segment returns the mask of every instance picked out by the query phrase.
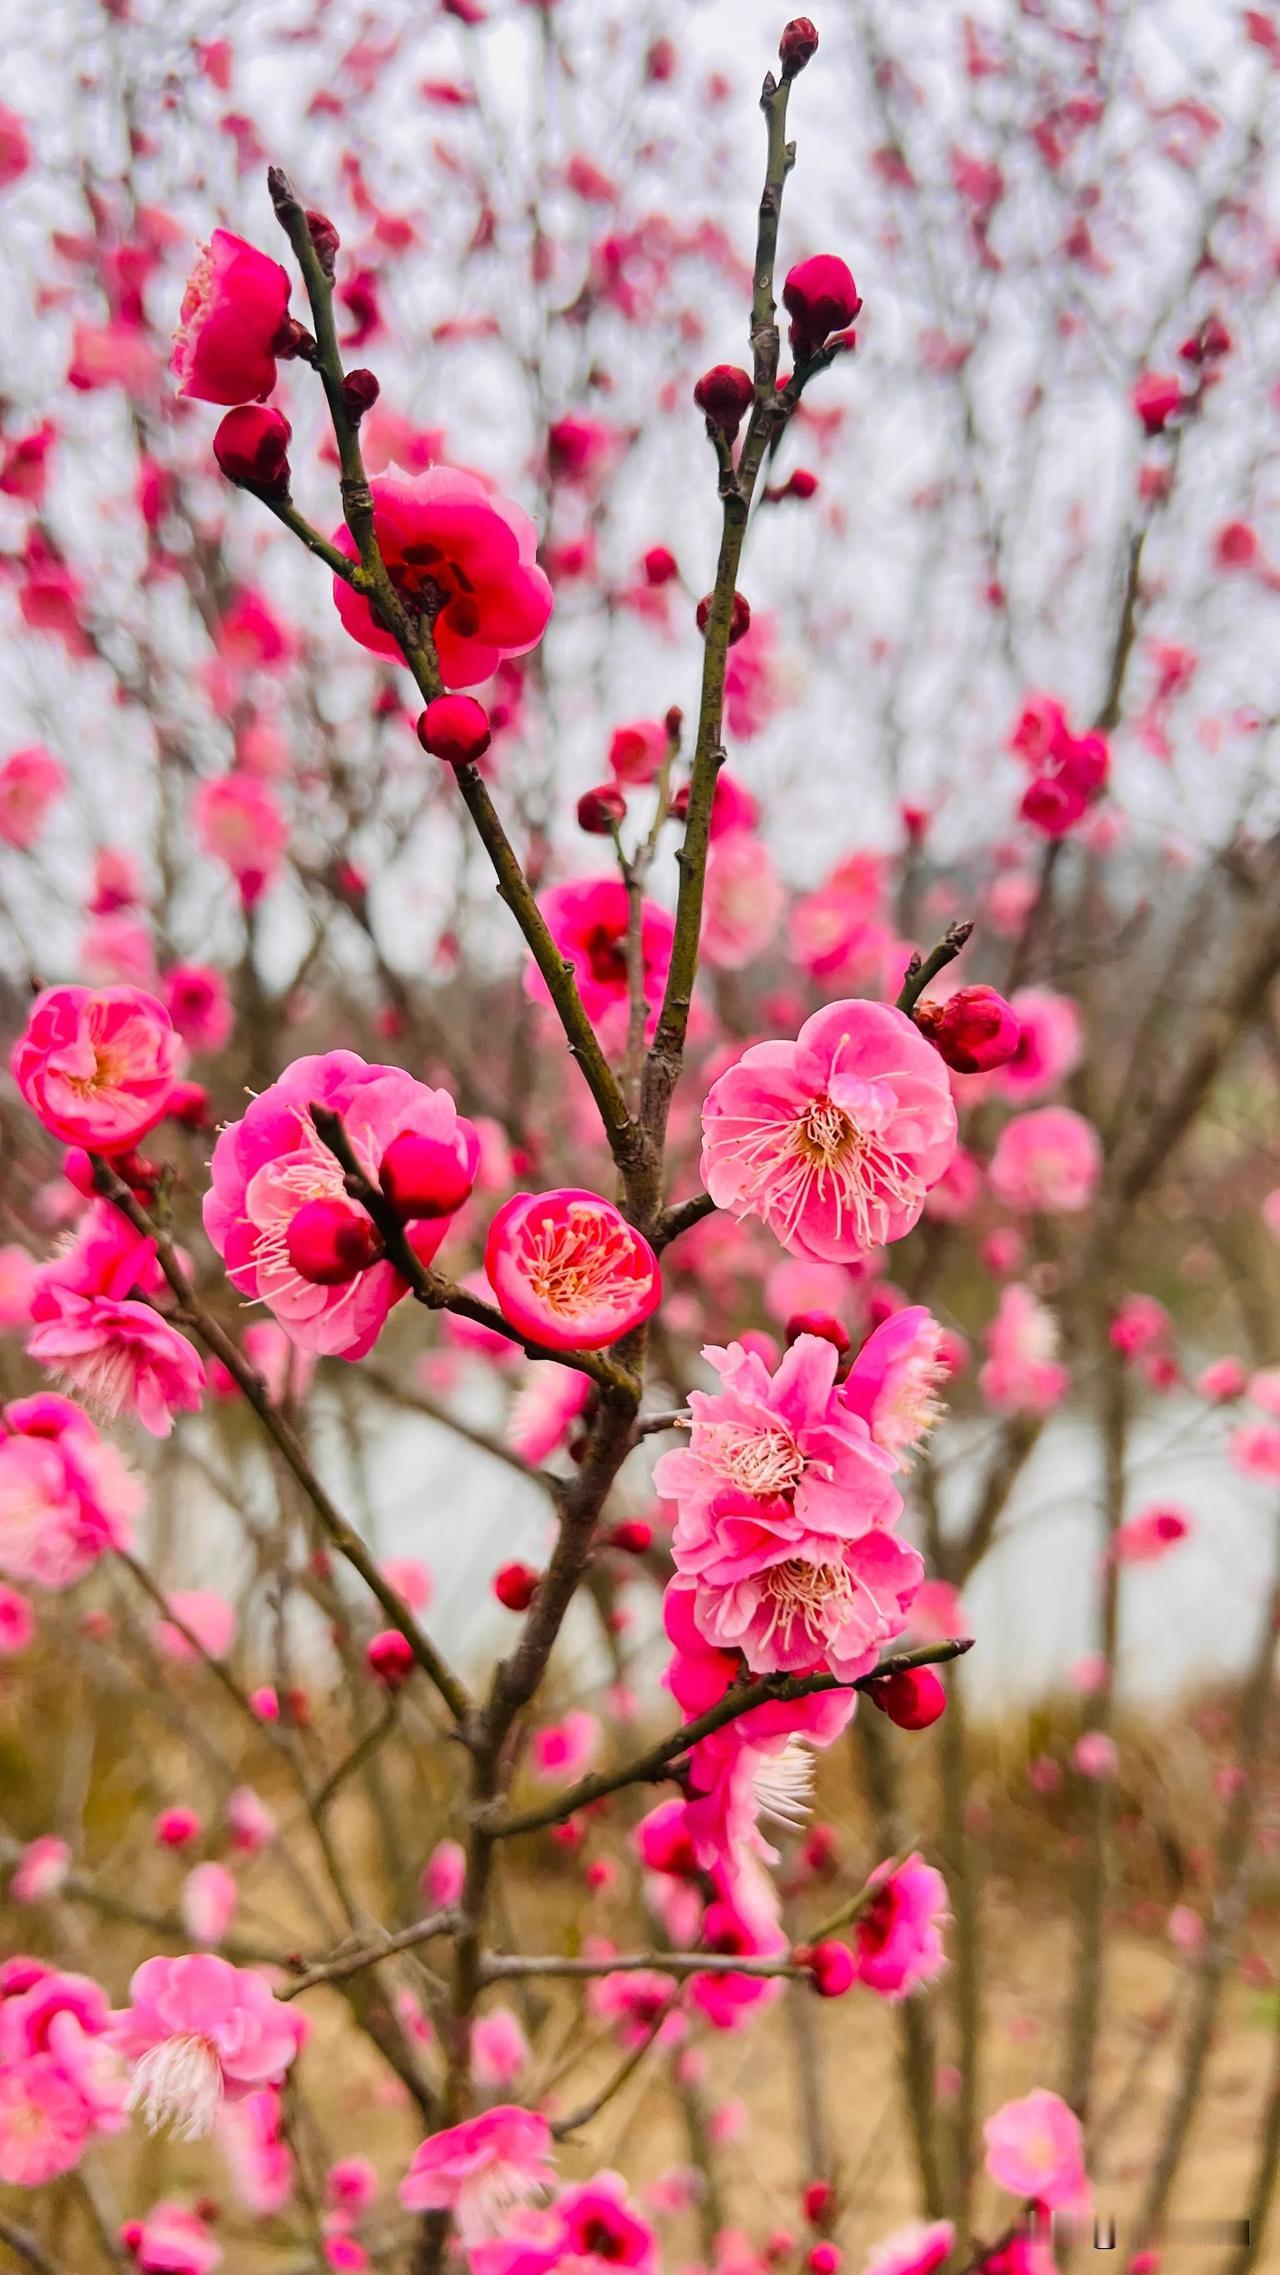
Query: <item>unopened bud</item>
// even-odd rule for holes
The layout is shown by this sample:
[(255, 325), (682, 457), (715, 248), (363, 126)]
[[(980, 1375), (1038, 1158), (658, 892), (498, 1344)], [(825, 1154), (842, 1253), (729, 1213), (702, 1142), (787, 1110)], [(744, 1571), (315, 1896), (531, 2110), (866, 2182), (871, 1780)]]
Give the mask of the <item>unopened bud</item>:
[(736, 437), (743, 417), (753, 401), (754, 385), (752, 378), (743, 368), (722, 364), (710, 368), (696, 383), (693, 391), (695, 403), (702, 409), (710, 425), (718, 429), (732, 442)]
[(784, 81), (791, 81), (804, 69), (818, 49), (819, 37), (816, 27), (810, 19), (802, 17), (790, 21), (785, 27), (779, 43), (779, 56)]
[(493, 1576), (492, 1591), (498, 1602), (512, 1612), (522, 1612), (528, 1608), (537, 1589), (541, 1577), (540, 1573), (528, 1564), (515, 1561), (505, 1565)]
[(341, 242), (339, 234), (333, 222), (319, 210), (307, 209), (306, 216), (310, 238), (326, 277), (333, 279), (336, 257)]
[(288, 496), (290, 474), (288, 451), (292, 426), (280, 411), (265, 405), (246, 405), (231, 410), (222, 418), (214, 437), (213, 448), (216, 461), (225, 478), (275, 499)]
[(412, 1672), (414, 1663), (413, 1646), (398, 1629), (386, 1629), (375, 1634), (366, 1645), (365, 1656), (370, 1673), (389, 1691), (399, 1690)]
[(1009, 1004), (995, 989), (983, 984), (961, 988), (944, 1002), (925, 1001), (916, 1005), (914, 1015), (916, 1023), (952, 1070), (966, 1074), (989, 1071), (1007, 1063), (1016, 1055), (1021, 1037), (1020, 1022)]
[[(728, 645), (733, 645), (743, 638), (750, 627), (751, 619), (750, 605), (743, 594), (734, 591)], [(706, 628), (715, 599), (715, 594), (708, 594), (698, 602), (696, 613), (697, 629), (705, 635)]]
[(360, 367), (345, 375), (342, 384), (342, 400), (349, 419), (356, 425), (376, 402), (380, 394), (380, 384), (375, 374), (366, 368)]
[(587, 834), (607, 836), (626, 818), (626, 799), (617, 783), (605, 783), (585, 792), (577, 802), (577, 819), (580, 828)]

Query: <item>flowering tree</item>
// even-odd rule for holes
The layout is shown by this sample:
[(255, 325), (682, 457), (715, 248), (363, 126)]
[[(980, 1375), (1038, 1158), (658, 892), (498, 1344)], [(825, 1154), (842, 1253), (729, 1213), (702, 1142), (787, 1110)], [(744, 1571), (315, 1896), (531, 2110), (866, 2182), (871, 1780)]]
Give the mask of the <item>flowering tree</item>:
[[(1274, 320), (1268, 135), (1280, 33), (1250, 12), (1211, 103), (1105, 10), (962, 21), (956, 68), (932, 91), (860, 6), (824, 48), (807, 17), (786, 25), (760, 96), (766, 140), (754, 246), (743, 246), (735, 94), (719, 69), (681, 98), (682, 54), (657, 23), (573, 24), (568, 8), (445, 0), (416, 99), (439, 114), (431, 256), (395, 85), (417, 53), (407, 22), (313, 20), (307, 100), (284, 82), (292, 29), (254, 46), (106, 6), (87, 39), (84, 134), (40, 152), (41, 112), (0, 111), (0, 177), (35, 248), (29, 318), (71, 316), (66, 371), (27, 382), (0, 435), (21, 743), (0, 764), (12, 1031), (0, 1259), (0, 1635), (14, 1795), (3, 1848), (17, 1933), (0, 1986), (0, 2243), (25, 2267), (468, 2269), (479, 2275), (658, 2267), (837, 2269), (877, 2233), (839, 2108), (860, 2004), (889, 2013), (898, 2077), (893, 2202), (920, 2215), (874, 2249), (878, 2275), (1039, 2275), (1108, 2172), (1117, 2093), (1152, 2103), (1134, 2212), (1152, 2229), (1184, 2173), (1224, 2006), (1266, 1860), (1279, 1564), (1260, 1554), (1238, 1699), (1193, 1731), (1206, 1802), (1192, 1859), (1141, 1800), (1118, 1677), (1130, 1571), (1192, 1552), (1194, 1513), (1143, 1490), (1151, 1418), (1239, 1483), (1280, 1477), (1269, 1168), (1280, 913), (1266, 693), (1247, 642), (1276, 585), (1263, 534), (1272, 458), (1259, 411)], [(998, 1640), (961, 1603), (1021, 1518), (1026, 1476), (1066, 1443), (1089, 1445), (1089, 1631), (1069, 1715), (1023, 1748), (1024, 1785), (1070, 1877), (1060, 2043), (994, 2093), (991, 1820), (964, 1656)], [(1109, 1945), (1142, 1842), (1173, 1844), (1175, 1984), (1116, 2075)], [(790, 240), (793, 109), (826, 74), (859, 145), (857, 213), (817, 148), (822, 228), (874, 260), (867, 313), (844, 257)], [(725, 2086), (725, 2047), (774, 2048), (786, 2019), (800, 2119), (783, 2209), (725, 2156), (752, 2111)], [(1234, 2275), (1258, 2264), (1280, 2155), (1280, 2053), (1260, 2094)], [(481, 1521), (512, 1506), (543, 1546), (484, 1571)], [(190, 111), (236, 169), (183, 161), (163, 123)], [(806, 1824), (848, 1756), (860, 1798)], [(230, 91), (258, 60), (270, 67), (251, 116)], [(702, 359), (745, 323), (749, 367)], [(441, 1449), (453, 1438), (476, 1459), (459, 1494)]]

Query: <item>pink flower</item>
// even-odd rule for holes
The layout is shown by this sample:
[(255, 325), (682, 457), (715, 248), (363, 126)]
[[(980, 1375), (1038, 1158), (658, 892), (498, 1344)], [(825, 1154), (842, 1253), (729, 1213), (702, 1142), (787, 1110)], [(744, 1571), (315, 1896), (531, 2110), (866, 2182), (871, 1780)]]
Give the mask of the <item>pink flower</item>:
[(15, 2187), (39, 2187), (75, 2166), (90, 2138), (91, 2124), (84, 2100), (53, 2055), (44, 2054), (19, 2063), (0, 2064), (0, 2182)]
[(644, 786), (656, 781), (668, 754), (670, 739), (665, 721), (643, 719), (615, 728), (610, 742), (608, 762), (615, 779), (622, 784)]
[(182, 1045), (162, 1004), (133, 986), (95, 990), (75, 985), (46, 989), (33, 1003), (25, 1031), (14, 1047), (10, 1065), (23, 1097), (44, 1128), (62, 1142), (109, 1154), (125, 1152), (162, 1119), (183, 1059)]
[[(586, 1012), (594, 1019), (629, 1001), (627, 949), (629, 910), (627, 891), (621, 879), (605, 877), (576, 881), (551, 888), (540, 897), (539, 906), (559, 952), (572, 964)], [(665, 987), (674, 928), (670, 912), (646, 898), (641, 905), (641, 956), (645, 1002), (656, 1011)], [(531, 964), (525, 972), (525, 991), (535, 1002), (551, 1001), (542, 975)]]
[(0, 189), (6, 188), (19, 179), (28, 171), (32, 161), (30, 142), (24, 122), (17, 114), (6, 106), (0, 105)]
[(662, 1297), (661, 1271), (651, 1246), (610, 1201), (582, 1189), (565, 1188), (538, 1195), (517, 1194), (494, 1217), (486, 1242), (485, 1269), (502, 1313), (521, 1334), (555, 1349), (601, 1349), (616, 1342), (652, 1315)]
[(458, 1842), (446, 1839), (436, 1844), (422, 1873), (422, 1890), (432, 1908), (450, 1908), (459, 1901), (465, 1885), (466, 1873), (466, 1854)]
[[(526, 654), (541, 639), (552, 609), (551, 586), (536, 561), (537, 531), (519, 506), (492, 493), (476, 476), (435, 464), (415, 478), (389, 474), (372, 480), (375, 532), (391, 581), (412, 619), (423, 618), (433, 632), (443, 683), (449, 689), (473, 687), (492, 675), (504, 658)], [(335, 576), (334, 599), (344, 628), (363, 646), (382, 656), (399, 657), (398, 643), (379, 623), (367, 600)], [(355, 559), (356, 544), (345, 524), (333, 534), (336, 547)]]
[(1027, 987), (1016, 991), (1009, 1001), (1019, 1023), (1019, 1041), (1014, 1055), (997, 1071), (992, 1086), (997, 1095), (1024, 1105), (1056, 1088), (1080, 1062), (1084, 1045), (1082, 1021), (1076, 1005), (1068, 998), (1043, 987)]
[(1092, 1730), (1084, 1733), (1075, 1744), (1071, 1757), (1073, 1765), (1079, 1774), (1095, 1782), (1106, 1782), (1114, 1778), (1118, 1767), (1118, 1751), (1113, 1740), (1102, 1731)]
[(13, 1402), (0, 1411), (0, 1571), (10, 1578), (60, 1590), (82, 1578), (106, 1551), (130, 1544), (133, 1520), (141, 1512), (144, 1496), (141, 1484), (84, 1413), (67, 1399), (51, 1393)]
[[(342, 1169), (315, 1132), (308, 1109), (316, 1101), (341, 1114), (349, 1141), (365, 1173), (376, 1183), (380, 1164), (393, 1139), (409, 1131), (452, 1145), (460, 1141), (472, 1169), (479, 1149), (471, 1124), (460, 1117), (447, 1091), (428, 1089), (399, 1068), (370, 1065), (350, 1051), (337, 1051), (296, 1061), (250, 1104), (243, 1119), (222, 1129), (211, 1160), (212, 1186), (204, 1201), (204, 1227), (241, 1295), (265, 1302), (293, 1340), (307, 1350), (356, 1360), (372, 1346), (394, 1304), (407, 1292), (407, 1284), (387, 1262), (377, 1262), (336, 1285), (305, 1280), (291, 1262), (288, 1232), (304, 1204), (320, 1199), (347, 1203)], [(416, 1221), (409, 1235), (420, 1260), (428, 1262), (445, 1236), (452, 1218)]]
[(226, 230), (216, 229), (198, 260), (185, 290), (170, 366), (178, 381), (177, 394), (228, 407), (266, 399), (277, 383), (276, 359), (287, 331), (290, 282), (283, 266)]
[(708, 963), (718, 969), (737, 971), (756, 961), (774, 937), (787, 899), (765, 843), (748, 830), (735, 830), (718, 838), (711, 848), (707, 864), (701, 938), (702, 951)]
[(740, 1218), (757, 1214), (791, 1252), (834, 1261), (852, 1261), (909, 1231), (919, 1218), (927, 1190), (943, 1175), (955, 1149), (956, 1124), (946, 1067), (903, 1012), (853, 998), (829, 1005), (805, 1022), (795, 1043), (772, 1041), (753, 1046), (713, 1084), (703, 1107), (702, 1176), (714, 1201)]
[(215, 1859), (197, 1865), (186, 1875), (180, 1894), (179, 1908), (184, 1928), (193, 1943), (209, 1948), (221, 1943), (231, 1927), (239, 1901), (237, 1885), (229, 1870)]
[(261, 1976), (207, 1953), (174, 1958), (152, 1957), (135, 1970), (130, 1987), (131, 2005), (113, 2017), (111, 2036), (132, 2067), (131, 2107), (140, 2107), (152, 2132), (170, 2124), (177, 2139), (191, 2140), (209, 2133), (224, 2102), (241, 2100), (261, 2086), (279, 2083), (292, 2063), (300, 2045), (299, 2019), (276, 1999)]
[(512, 2010), (503, 2005), (490, 2009), (476, 2019), (471, 2031), (471, 2065), (474, 2082), (484, 2094), (497, 2090), (510, 2090), (529, 2062), (530, 2050), (520, 2021)]
[(654, 2231), (628, 2208), (626, 2183), (619, 2174), (605, 2170), (586, 2183), (564, 2190), (554, 2207), (563, 2235), (556, 2267), (574, 2269), (574, 2275), (607, 2275), (610, 2268), (621, 2267), (635, 2271), (635, 2275), (656, 2275), (658, 2260)]
[(546, 1726), (534, 1734), (531, 1751), (534, 1773), (547, 1783), (557, 1779), (574, 1780), (589, 1767), (598, 1750), (601, 1732), (598, 1718), (584, 1709), (572, 1709), (557, 1723)]
[(1119, 1527), (1112, 1542), (1112, 1554), (1119, 1562), (1148, 1563), (1160, 1560), (1190, 1534), (1193, 1522), (1181, 1509), (1161, 1504), (1140, 1512)]
[(161, 984), (165, 1002), (176, 1030), (190, 1049), (203, 1051), (219, 1051), (231, 1037), (233, 1016), (227, 982), (222, 973), (211, 965), (173, 965), (165, 974)]
[[(753, 2012), (776, 2002), (783, 1988), (780, 1978), (733, 1971), (695, 1974), (690, 1980), (689, 1997), (714, 2029), (730, 2032), (744, 2027)], [(701, 1948), (718, 1956), (769, 1959), (786, 1954), (787, 1936), (772, 1920), (738, 1910), (726, 1896), (707, 1904), (698, 1941)]]
[(39, 835), (48, 811), (68, 787), (65, 769), (50, 753), (36, 746), (17, 751), (0, 765), (0, 842), (20, 851), (30, 850)]
[(512, 2105), (499, 2106), (431, 2136), (418, 2147), (398, 2194), (403, 2208), (411, 2212), (452, 2211), (462, 2244), (468, 2249), (501, 2232), (511, 2212), (554, 2184), (550, 2129), (541, 2114)]
[(997, 1412), (1045, 1413), (1060, 1402), (1069, 1387), (1069, 1372), (1058, 1360), (1059, 1334), (1053, 1315), (1026, 1285), (1013, 1282), (1002, 1291), (997, 1312), (985, 1334), (988, 1360), (979, 1373), (979, 1386), (985, 1402)]
[(326, 2174), (326, 2197), (331, 2208), (359, 2212), (367, 2210), (377, 2198), (378, 2178), (376, 2168), (366, 2157), (353, 2156), (336, 2161)]
[(225, 2103), (219, 2128), (220, 2146), (230, 2168), (239, 2200), (255, 2218), (265, 2218), (282, 2210), (292, 2194), (294, 2174), (292, 2154), (282, 2136), (280, 2094), (270, 2088), (250, 2093), (244, 2100)]
[(254, 905), (279, 872), (289, 837), (288, 825), (269, 786), (254, 777), (235, 772), (201, 783), (194, 796), (193, 817), (196, 834), (204, 850), (225, 864), (236, 882), (246, 905)]
[(161, 1620), (156, 1630), (156, 1645), (170, 1661), (185, 1663), (196, 1659), (196, 1651), (182, 1629), (186, 1630), (212, 1659), (223, 1659), (230, 1650), (236, 1631), (236, 1614), (226, 1597), (214, 1591), (170, 1591), (167, 1600), (171, 1611), (182, 1627)]
[(1080, 2121), (1056, 2093), (1039, 2088), (1023, 2098), (1006, 2103), (983, 2126), (986, 2145), (985, 2169), (992, 2180), (1015, 2196), (1036, 2201), (1050, 2210), (1079, 2205), (1088, 2193)]
[(26, 1249), (15, 1243), (0, 1245), (0, 1332), (26, 1325), (30, 1318), (30, 1308), (39, 1270), (35, 1260)]
[(863, 2275), (934, 2275), (950, 2254), (955, 2234), (953, 2223), (947, 2219), (932, 2222), (914, 2221), (896, 2230), (873, 2249), (863, 2269)]
[(585, 1407), (591, 1390), (591, 1379), (578, 1370), (545, 1362), (534, 1365), (515, 1397), (507, 1418), (506, 1435), (512, 1450), (533, 1467), (541, 1466), (553, 1452), (564, 1445), (573, 1425)]
[(0, 1582), (0, 1660), (18, 1656), (29, 1647), (36, 1635), (36, 1618), (34, 1610), (26, 1597)]
[(228, 1796), (225, 1808), (225, 1819), (233, 1853), (246, 1856), (258, 1854), (274, 1840), (278, 1829), (275, 1817), (252, 1787), (242, 1786), (234, 1789)]
[(135, 1417), (151, 1435), (162, 1438), (171, 1434), (175, 1411), (199, 1411), (206, 1381), (204, 1365), (191, 1344), (147, 1303), (71, 1285), (53, 1267), (44, 1273), (32, 1305), (33, 1331), (27, 1340), (28, 1353), (82, 1393), (97, 1413), (109, 1421), (126, 1414)]
[(43, 1904), (58, 1894), (65, 1882), (71, 1865), (71, 1852), (66, 1842), (55, 1835), (38, 1836), (26, 1846), (10, 1880), (9, 1897), (11, 1901), (23, 1905)]
[(941, 1875), (915, 1854), (895, 1868), (886, 1862), (869, 1876), (877, 1892), (856, 1920), (854, 1932), (858, 1980), (894, 2003), (937, 1976), (946, 1965), (940, 1929), (946, 1914), (947, 1892)]
[(866, 1423), (873, 1441), (891, 1455), (898, 1467), (908, 1466), (905, 1458), (928, 1432), (943, 1411), (936, 1392), (947, 1371), (939, 1359), (942, 1331), (924, 1306), (907, 1306), (882, 1323), (864, 1343), (841, 1387), (844, 1405)]
[(1013, 1118), (1001, 1132), (988, 1172), (992, 1192), (1003, 1205), (1022, 1212), (1075, 1213), (1088, 1207), (1102, 1170), (1102, 1148), (1094, 1126), (1072, 1109), (1048, 1106)]
[(162, 2201), (153, 2206), (143, 2220), (127, 2222), (122, 2237), (143, 2275), (210, 2275), (221, 2264), (223, 2253), (205, 2222), (197, 2213), (176, 2202)]
[(1246, 1475), (1271, 1481), (1280, 1479), (1280, 1425), (1273, 1422), (1242, 1426), (1233, 1432), (1229, 1441), (1228, 1454), (1232, 1465)]

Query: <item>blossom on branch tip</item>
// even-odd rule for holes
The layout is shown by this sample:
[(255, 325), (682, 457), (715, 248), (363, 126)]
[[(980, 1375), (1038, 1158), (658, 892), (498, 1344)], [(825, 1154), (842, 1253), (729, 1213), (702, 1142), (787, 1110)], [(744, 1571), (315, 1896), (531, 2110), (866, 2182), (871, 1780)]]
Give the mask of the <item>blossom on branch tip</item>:
[(714, 1201), (739, 1218), (756, 1214), (793, 1254), (850, 1263), (912, 1230), (928, 1192), (946, 1171), (956, 1144), (956, 1117), (944, 1063), (902, 1011), (853, 998), (829, 1005), (806, 1021), (795, 1042), (771, 1041), (751, 1046), (712, 1086), (703, 1105), (702, 1178)]
[(209, 2133), (225, 2101), (242, 2099), (259, 2087), (280, 2082), (299, 2051), (304, 2028), (299, 2017), (275, 1998), (262, 1976), (208, 1953), (146, 1960), (135, 1972), (130, 1985), (130, 2006), (113, 2016), (110, 2037), (132, 2067), (130, 2106), (141, 2109), (152, 2132), (168, 2124), (179, 2140), (192, 2140)]
[(225, 229), (216, 229), (193, 270), (184, 295), (171, 361), (180, 395), (217, 404), (234, 405), (265, 401), (277, 382), (276, 360), (288, 335), (289, 276), (280, 264)]
[(516, 1194), (495, 1216), (486, 1241), (485, 1268), (503, 1316), (525, 1336), (556, 1349), (601, 1349), (613, 1344), (652, 1315), (662, 1295), (661, 1271), (649, 1242), (629, 1224), (612, 1202), (581, 1188), (560, 1188), (540, 1195)]

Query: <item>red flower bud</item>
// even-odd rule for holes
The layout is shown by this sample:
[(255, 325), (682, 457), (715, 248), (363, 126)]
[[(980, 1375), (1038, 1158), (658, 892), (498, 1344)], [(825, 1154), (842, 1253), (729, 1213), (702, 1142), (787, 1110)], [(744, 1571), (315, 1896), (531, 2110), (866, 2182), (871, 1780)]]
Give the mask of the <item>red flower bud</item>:
[(334, 274), (336, 255), (341, 243), (340, 236), (333, 222), (323, 213), (314, 209), (307, 209), (306, 216), (309, 234), (324, 273), (331, 280)]
[(528, 1564), (514, 1561), (501, 1567), (495, 1575), (492, 1584), (493, 1594), (501, 1605), (514, 1612), (522, 1612), (529, 1607), (542, 1575)]
[(843, 332), (851, 324), (862, 306), (851, 271), (841, 258), (830, 254), (819, 254), (791, 268), (783, 286), (783, 301), (791, 318), (790, 341), (798, 359), (807, 360), (816, 353), (831, 334)]
[(1216, 315), (1210, 315), (1193, 335), (1184, 342), (1178, 351), (1181, 359), (1197, 365), (1214, 362), (1231, 351), (1232, 339), (1226, 327)]
[(447, 694), (433, 699), (417, 721), (417, 735), (424, 749), (455, 767), (474, 764), (489, 747), (491, 738), (489, 717), (482, 704), (466, 694)]
[(779, 45), (779, 54), (784, 82), (793, 80), (806, 66), (818, 49), (819, 37), (816, 27), (810, 19), (801, 17), (792, 20), (785, 26)]
[(679, 575), (678, 564), (673, 553), (665, 546), (655, 546), (644, 553), (642, 565), (646, 581), (651, 587), (661, 587)]
[(835, 2201), (835, 2190), (831, 2183), (823, 2180), (814, 2180), (807, 2184), (803, 2192), (802, 2201), (805, 2216), (809, 2224), (816, 2226), (830, 2215)]
[(1021, 1034), (1020, 1024), (1009, 1003), (994, 989), (983, 984), (960, 988), (944, 1002), (926, 1001), (916, 1005), (914, 1020), (952, 1070), (967, 1074), (985, 1072), (1007, 1063), (1016, 1054)]
[(754, 384), (750, 374), (738, 367), (722, 364), (710, 368), (697, 382), (693, 391), (695, 403), (704, 411), (709, 425), (719, 429), (731, 441), (736, 438), (741, 422), (754, 398)]
[(468, 1199), (475, 1181), (460, 1140), (449, 1142), (413, 1132), (405, 1132), (394, 1139), (382, 1157), (379, 1174), (381, 1188), (401, 1219), (434, 1219), (452, 1215)]
[(607, 1545), (620, 1552), (637, 1556), (645, 1554), (652, 1545), (653, 1529), (651, 1524), (641, 1519), (623, 1520), (614, 1526), (606, 1537)]
[(900, 1728), (914, 1730), (927, 1728), (940, 1718), (946, 1708), (946, 1695), (942, 1682), (932, 1667), (925, 1666), (901, 1671), (871, 1685), (869, 1693), (872, 1703)]
[[(735, 591), (728, 641), (729, 646), (737, 643), (746, 633), (750, 627), (751, 615), (750, 605), (741, 593)], [(697, 603), (696, 618), (698, 630), (705, 633), (715, 595), (709, 593)]]
[(673, 705), (665, 712), (664, 723), (668, 739), (673, 749), (678, 747), (682, 735), (684, 720), (684, 714), (681, 706)]
[(805, 2263), (810, 2275), (838, 2275), (843, 2265), (843, 2254), (839, 2246), (829, 2240), (825, 2240), (811, 2247)]
[(209, 1093), (204, 1085), (195, 1081), (187, 1080), (175, 1084), (169, 1095), (166, 1107), (166, 1118), (194, 1131), (204, 1130), (210, 1126)]
[(365, 1656), (370, 1673), (390, 1691), (398, 1690), (411, 1674), (415, 1662), (412, 1645), (398, 1629), (386, 1629), (375, 1634), (366, 1645)]
[(673, 40), (661, 36), (653, 42), (646, 59), (646, 76), (651, 83), (667, 83), (674, 77), (678, 66), (678, 51)]
[(343, 379), (341, 392), (344, 407), (350, 420), (356, 424), (373, 407), (380, 395), (380, 383), (372, 371), (362, 367), (349, 372)]
[[(856, 1975), (855, 1961), (850, 1947), (841, 1941), (833, 1939), (821, 1942), (812, 1948), (801, 1963), (807, 1967), (815, 1990), (823, 1997), (831, 1998), (844, 1996), (853, 1985)], [(799, 1952), (794, 1955), (800, 1961)]]
[(365, 1211), (349, 1201), (337, 1198), (318, 1198), (305, 1202), (291, 1220), (285, 1240), (290, 1264), (302, 1279), (316, 1285), (338, 1285), (355, 1278), (377, 1255), (381, 1246), (377, 1230)]
[(796, 468), (790, 476), (785, 488), (786, 494), (803, 501), (811, 499), (817, 492), (820, 486), (818, 477), (811, 471), (805, 468)]
[(626, 801), (623, 793), (616, 783), (604, 783), (586, 792), (579, 798), (576, 811), (579, 827), (588, 834), (607, 836), (626, 817)]
[(788, 1347), (801, 1335), (811, 1335), (830, 1342), (842, 1356), (851, 1349), (851, 1337), (841, 1322), (832, 1315), (819, 1310), (813, 1310), (792, 1315), (785, 1325), (785, 1339)]
[(1182, 383), (1178, 375), (1143, 372), (1134, 384), (1131, 396), (1132, 407), (1148, 436), (1155, 436), (1163, 431), (1171, 418), (1183, 407)]
[(292, 430), (289, 422), (280, 411), (263, 405), (246, 405), (229, 411), (219, 424), (214, 437), (214, 456), (221, 471), (229, 480), (276, 498), (288, 494), (290, 475), (288, 448)]

